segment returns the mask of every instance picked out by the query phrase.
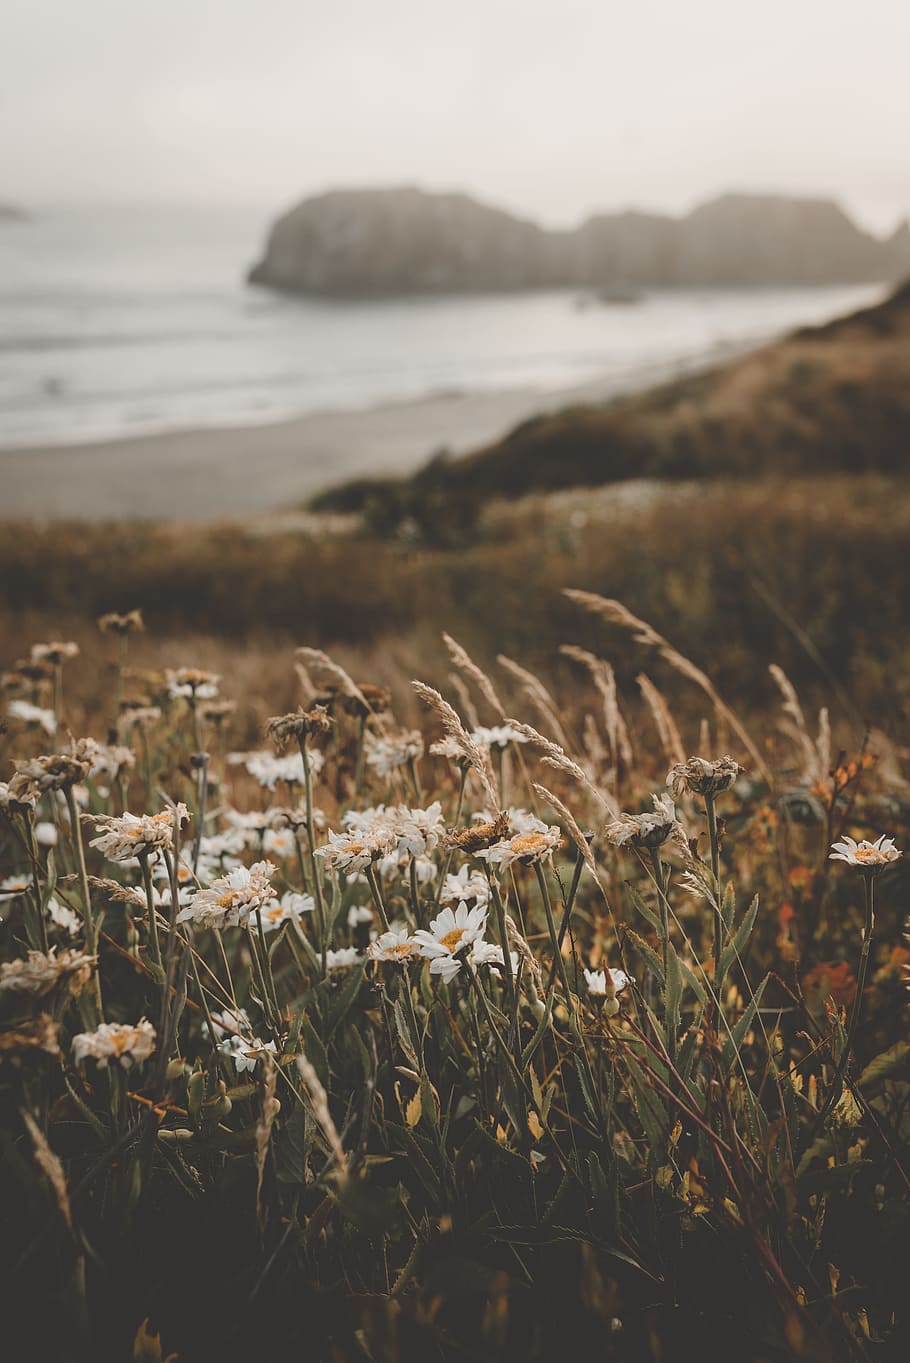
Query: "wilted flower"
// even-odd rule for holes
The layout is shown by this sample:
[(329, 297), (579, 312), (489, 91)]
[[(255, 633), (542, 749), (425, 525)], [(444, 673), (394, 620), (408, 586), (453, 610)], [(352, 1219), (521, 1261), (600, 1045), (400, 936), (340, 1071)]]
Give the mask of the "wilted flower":
[(863, 840), (858, 842), (845, 834), (842, 840), (833, 844), (829, 859), (840, 860), (867, 872), (877, 873), (885, 866), (898, 860), (902, 855), (902, 851), (896, 847), (893, 839), (882, 835), (874, 842)]
[(103, 1023), (93, 1032), (81, 1033), (75, 1036), (72, 1043), (76, 1064), (82, 1064), (86, 1058), (94, 1059), (100, 1068), (105, 1068), (112, 1059), (118, 1061), (123, 1068), (127, 1069), (148, 1059), (155, 1049), (156, 1030), (149, 1021), (143, 1018), (135, 1025), (112, 1023)]
[(694, 757), (683, 763), (676, 763), (668, 772), (667, 783), (676, 798), (680, 798), (686, 791), (703, 796), (714, 796), (731, 788), (744, 769), (728, 755), (715, 761)]
[(63, 950), (58, 954), (53, 948), (47, 955), (37, 951), (29, 951), (26, 960), (18, 959), (0, 964), (0, 993), (8, 991), (27, 992), (40, 997), (50, 992), (58, 986), (63, 986), (68, 994), (75, 996), (79, 994), (89, 979), (98, 957), (71, 950)]
[(142, 704), (125, 703), (121, 710), (121, 724), (127, 728), (136, 727), (142, 729), (150, 728), (162, 718), (161, 707)]
[(537, 864), (552, 857), (553, 851), (563, 845), (564, 840), (558, 826), (543, 827), (543, 831), (533, 831), (517, 834), (509, 839), (498, 842), (486, 849), (479, 850), (475, 855), (491, 864), (505, 868), (517, 861), (525, 865)]
[(468, 854), (478, 855), (480, 851), (503, 839), (511, 831), (507, 813), (501, 813), (495, 820), (473, 824), (469, 827), (450, 831), (447, 838), (449, 844)]
[(619, 847), (629, 845), (637, 847), (656, 848), (660, 846), (681, 829), (672, 799), (669, 795), (652, 796), (655, 812), (636, 815), (623, 813), (615, 820), (608, 822), (604, 829), (604, 835), (610, 842)]
[(144, 625), (141, 610), (135, 609), (125, 614), (120, 614), (113, 612), (102, 615), (98, 618), (97, 623), (99, 630), (104, 633), (113, 633), (121, 636), (144, 630)]
[(418, 930), (414, 935), (413, 940), (422, 955), (430, 960), (430, 970), (432, 974), (440, 974), (448, 981), (461, 969), (461, 963), (457, 957), (476, 941), (483, 937), (486, 926), (487, 914), (484, 908), (477, 906), (469, 910), (466, 904), (460, 903), (454, 911), (448, 906), (430, 923), (429, 930)]
[(269, 878), (276, 869), (270, 861), (259, 861), (251, 867), (237, 867), (214, 881), (210, 887), (196, 891), (188, 905), (178, 913), (177, 922), (191, 921), (205, 927), (223, 928), (229, 926), (246, 926), (252, 913), (264, 907), (276, 897)]
[(15, 813), (26, 813), (34, 810), (40, 793), (36, 787), (32, 785), (24, 777), (18, 782), (15, 777), (11, 783), (0, 782), (0, 809), (11, 816)]
[(95, 828), (101, 835), (91, 840), (90, 845), (97, 848), (102, 855), (115, 862), (122, 862), (163, 850), (173, 850), (173, 832), (175, 819), (182, 830), (186, 828), (190, 817), (186, 806), (180, 802), (174, 809), (166, 809), (157, 814), (137, 816), (127, 812), (120, 816), (94, 816)]
[(15, 773), (9, 787), (11, 795), (18, 798), (74, 786), (85, 779), (95, 762), (99, 746), (93, 739), (79, 739), (70, 753), (45, 755), (17, 762)]
[(402, 963), (419, 954), (417, 944), (411, 939), (407, 927), (397, 930), (391, 930), (383, 933), (371, 942), (367, 950), (367, 957), (372, 960)]
[(309, 712), (302, 709), (280, 716), (274, 716), (267, 720), (265, 727), (265, 734), (271, 738), (277, 747), (283, 747), (289, 738), (295, 737), (299, 740), (310, 735), (319, 735), (329, 732), (335, 722), (324, 705), (316, 705)]
[(30, 726), (40, 727), (49, 736), (53, 736), (56, 731), (56, 719), (53, 710), (43, 708), (20, 699), (12, 699), (8, 705), (8, 717), (19, 721)]

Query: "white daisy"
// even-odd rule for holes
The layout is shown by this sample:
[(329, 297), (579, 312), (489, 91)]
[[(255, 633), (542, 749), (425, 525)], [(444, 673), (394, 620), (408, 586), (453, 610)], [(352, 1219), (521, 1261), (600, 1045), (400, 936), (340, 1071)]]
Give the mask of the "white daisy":
[(360, 926), (368, 924), (372, 924), (374, 917), (374, 911), (372, 907), (364, 905), (352, 905), (348, 910), (346, 922), (349, 928), (354, 929)]
[(72, 938), (78, 935), (82, 928), (82, 921), (78, 914), (67, 906), (59, 902), (55, 896), (51, 896), (47, 903), (47, 910), (49, 918), (54, 926)]
[(584, 973), (589, 995), (594, 998), (604, 1000), (603, 1010), (607, 1016), (615, 1016), (619, 1011), (619, 1004), (615, 996), (628, 987), (630, 980), (625, 971), (606, 968), (602, 970), (591, 970), (585, 969)]
[(510, 839), (497, 842), (488, 848), (479, 850), (476, 855), (491, 864), (505, 868), (517, 861), (527, 865), (536, 864), (551, 858), (553, 851), (562, 845), (563, 839), (560, 830), (556, 825), (543, 830), (518, 834)]
[(0, 881), (0, 900), (16, 898), (28, 892), (32, 881), (23, 874), (13, 874)]
[(417, 760), (423, 753), (424, 749), (422, 735), (416, 730), (399, 735), (392, 739), (384, 737), (380, 738), (368, 732), (366, 736), (365, 749), (366, 764), (381, 778), (387, 778), (411, 761)]
[(477, 906), (469, 910), (465, 903), (460, 903), (454, 911), (448, 906), (429, 924), (429, 930), (418, 930), (412, 937), (422, 956), (430, 960), (430, 970), (432, 974), (439, 974), (448, 980), (460, 969), (461, 963), (456, 957), (483, 936), (486, 927), (487, 913), (483, 907)]
[[(286, 922), (299, 920), (302, 914), (315, 911), (315, 902), (312, 896), (296, 892), (286, 892), (281, 898), (271, 900), (263, 906), (261, 913), (263, 932), (267, 933), (278, 929)], [(257, 926), (256, 917), (250, 919), (250, 926), (254, 931)]]
[(857, 841), (845, 835), (842, 840), (833, 844), (829, 859), (840, 860), (865, 871), (877, 872), (902, 856), (902, 851), (896, 847), (893, 839), (882, 835), (874, 842), (866, 840)]
[(268, 855), (273, 855), (283, 860), (296, 854), (297, 841), (294, 832), (288, 828), (270, 828), (265, 831), (263, 839), (263, 851)]
[(394, 837), (388, 829), (372, 833), (329, 833), (329, 843), (316, 849), (316, 854), (324, 858), (326, 865), (335, 869), (347, 872), (362, 870), (381, 858), (389, 852)]
[(237, 867), (214, 881), (210, 887), (199, 890), (193, 895), (188, 905), (178, 914), (177, 922), (191, 921), (205, 927), (246, 926), (252, 913), (276, 898), (269, 878), (276, 869), (270, 861), (259, 861), (251, 867)]
[(487, 907), (490, 897), (490, 887), (486, 877), (481, 871), (472, 868), (466, 862), (456, 874), (448, 874), (445, 878), (440, 896), (440, 905), (446, 905), (463, 901), (471, 902), (480, 907)]
[(93, 1032), (81, 1033), (75, 1036), (72, 1043), (76, 1064), (82, 1064), (86, 1058), (94, 1058), (99, 1068), (105, 1068), (112, 1059), (119, 1062), (125, 1070), (148, 1059), (155, 1049), (156, 1030), (147, 1019), (143, 1018), (134, 1026), (116, 1023), (103, 1023)]
[(107, 859), (117, 862), (131, 861), (138, 856), (173, 848), (173, 829), (175, 816), (181, 827), (186, 827), (189, 817), (186, 805), (181, 803), (176, 806), (176, 810), (166, 809), (157, 814), (136, 816), (128, 812), (116, 817), (95, 816), (96, 830), (101, 836), (91, 840), (90, 845), (97, 848)]
[(355, 947), (348, 947), (335, 950), (328, 950), (326, 954), (326, 967), (329, 972), (333, 972), (360, 964), (364, 959)]
[(383, 933), (372, 941), (367, 950), (367, 957), (372, 960), (402, 963), (419, 954), (417, 944), (411, 939), (407, 927)]
[(19, 721), (29, 726), (40, 727), (51, 738), (56, 732), (56, 719), (53, 710), (40, 707), (19, 699), (11, 699), (8, 705), (8, 717)]

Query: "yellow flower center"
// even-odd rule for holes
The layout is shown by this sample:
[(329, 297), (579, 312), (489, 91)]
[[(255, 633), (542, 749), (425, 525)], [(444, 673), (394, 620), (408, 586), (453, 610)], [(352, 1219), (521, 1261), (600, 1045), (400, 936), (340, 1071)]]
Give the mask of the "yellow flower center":
[(410, 943), (406, 942), (395, 946), (388, 949), (386, 953), (387, 958), (392, 959), (402, 959), (408, 957), (412, 954), (412, 948)]
[(284, 912), (283, 908), (280, 904), (267, 911), (264, 916), (271, 922), (279, 921), (282, 917)]
[(877, 863), (884, 859), (881, 850), (877, 848), (871, 847), (869, 848), (858, 848), (854, 854), (857, 861), (863, 863)]
[(234, 901), (234, 897), (233, 892), (229, 892), (219, 897), (218, 903), (220, 908), (227, 908), (231, 907)]
[(115, 1033), (111, 1038), (111, 1042), (114, 1053), (119, 1056), (129, 1049), (135, 1035), (133, 1032)]
[(440, 939), (439, 944), (447, 949), (450, 953), (454, 953), (465, 934), (465, 929), (459, 928), (455, 928)]
[(512, 838), (510, 845), (513, 852), (520, 856), (534, 854), (548, 848), (549, 844), (548, 840), (542, 833), (530, 833)]

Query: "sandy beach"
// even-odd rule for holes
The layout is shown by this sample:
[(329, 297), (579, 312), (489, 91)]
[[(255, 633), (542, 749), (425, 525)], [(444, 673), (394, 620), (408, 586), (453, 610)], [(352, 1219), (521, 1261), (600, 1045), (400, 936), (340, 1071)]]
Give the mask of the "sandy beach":
[[(466, 452), (500, 436), (525, 418), (575, 402), (604, 400), (617, 393), (616, 378), (556, 392), (527, 388), (487, 393), (443, 394), (361, 410), (318, 413), (263, 426), (186, 430), (81, 444), (0, 450), (0, 519), (160, 520), (207, 521), (295, 507), (318, 490), (359, 474), (408, 473), (444, 447), (454, 453)], [(650, 371), (620, 384), (623, 391), (644, 387), (667, 374)]]

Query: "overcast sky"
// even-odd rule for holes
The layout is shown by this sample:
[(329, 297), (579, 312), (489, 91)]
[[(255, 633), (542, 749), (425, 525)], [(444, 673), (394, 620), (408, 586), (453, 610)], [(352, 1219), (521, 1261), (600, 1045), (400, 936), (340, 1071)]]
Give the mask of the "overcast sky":
[(553, 224), (571, 224), (593, 209), (635, 205), (678, 211), (726, 187), (834, 195), (867, 225), (889, 229), (910, 207), (910, 0), (498, 0), (0, 0), (0, 198), (35, 204), (68, 200), (200, 199), (251, 203), (271, 212), (310, 192), (342, 184), (419, 183), (431, 188), (461, 188)]

